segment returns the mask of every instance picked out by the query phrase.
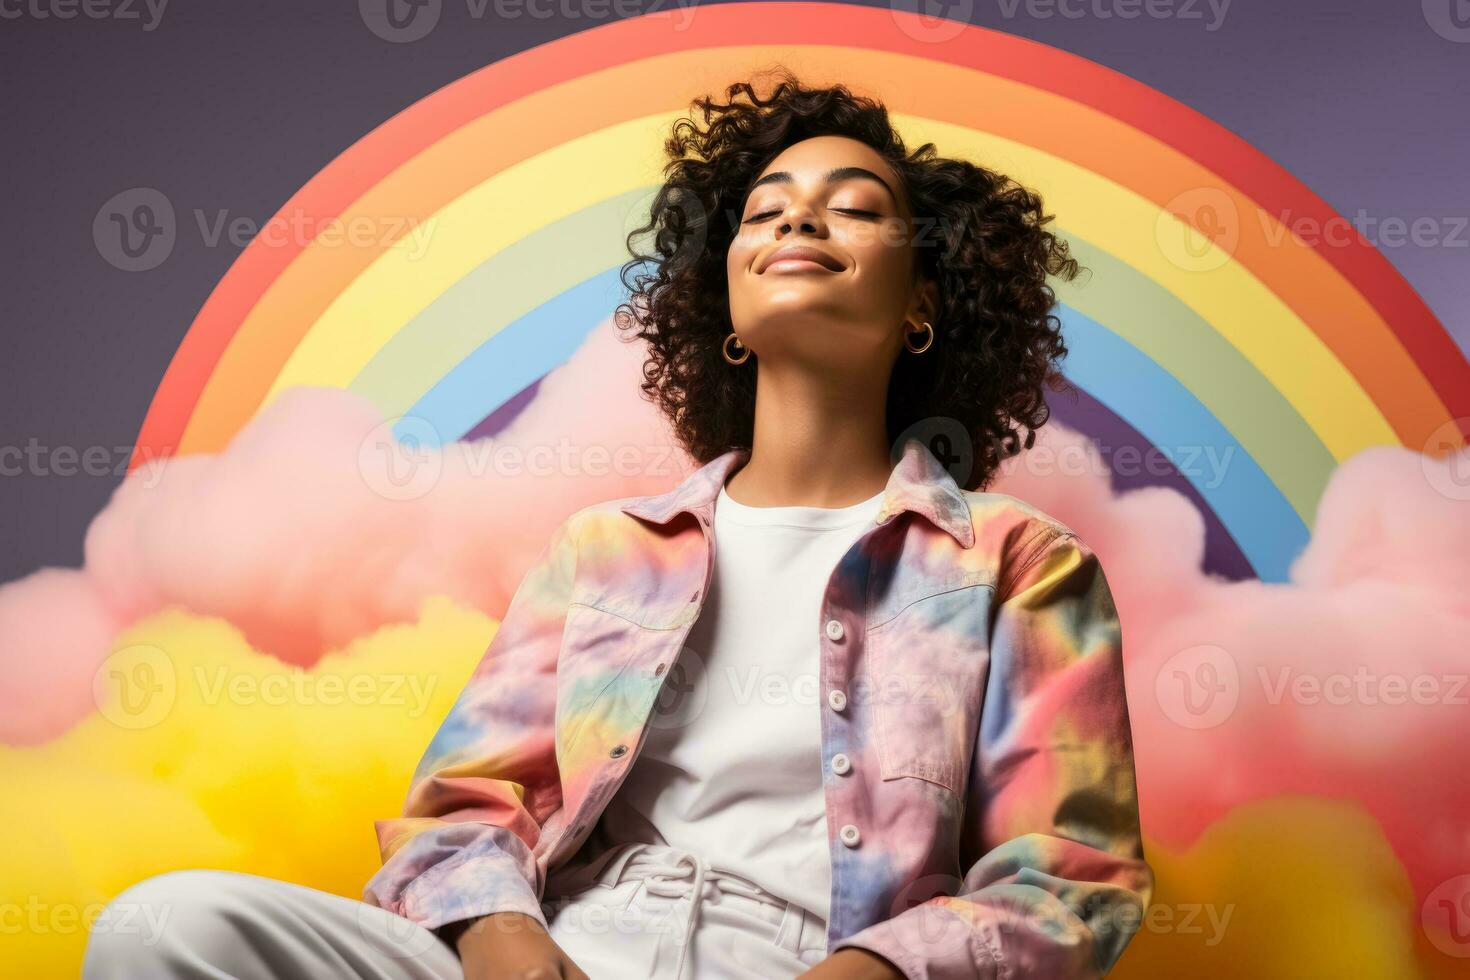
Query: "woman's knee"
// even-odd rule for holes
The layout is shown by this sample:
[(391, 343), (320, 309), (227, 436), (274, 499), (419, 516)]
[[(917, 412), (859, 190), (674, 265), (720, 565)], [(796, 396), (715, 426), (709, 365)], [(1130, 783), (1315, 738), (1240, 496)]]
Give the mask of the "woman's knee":
[(249, 876), (222, 871), (198, 869), (166, 872), (143, 880), (126, 889), (107, 904), (92, 926), (82, 971), (85, 979), (157, 974), (167, 975), (167, 967), (204, 962), (223, 967), (239, 940), (238, 917), (259, 892)]

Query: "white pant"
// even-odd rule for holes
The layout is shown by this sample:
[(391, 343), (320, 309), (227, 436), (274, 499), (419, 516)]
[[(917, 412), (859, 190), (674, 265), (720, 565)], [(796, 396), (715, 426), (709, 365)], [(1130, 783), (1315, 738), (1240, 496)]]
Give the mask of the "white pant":
[[(116, 897), (94, 923), (82, 970), (84, 980), (143, 977), (233, 977), (245, 980), (308, 977), (372, 978), (384, 980), (462, 980), (458, 955), (433, 933), (404, 918), (358, 901), (289, 882), (236, 872), (191, 869), (148, 877)], [(825, 922), (808, 911), (770, 896), (747, 880), (710, 869), (692, 855), (670, 847), (638, 844), (618, 846), (573, 872), (552, 874), (543, 903), (552, 938), (592, 980), (788, 980), (797, 976), (826, 956)]]
[(615, 846), (572, 873), (549, 877), (544, 903), (552, 939), (594, 980), (791, 980), (826, 956), (826, 923), (817, 915), (769, 894), (744, 877), (712, 869), (694, 855), (674, 847), (639, 843)]
[(154, 876), (133, 885), (111, 901), (93, 925), (81, 972), (85, 980), (226, 977), (260, 980), (330, 977), (373, 978), (377, 980), (461, 980), (463, 973), (456, 953), (435, 934), (402, 917), (362, 902), (293, 883), (243, 873), (211, 870), (183, 870)]

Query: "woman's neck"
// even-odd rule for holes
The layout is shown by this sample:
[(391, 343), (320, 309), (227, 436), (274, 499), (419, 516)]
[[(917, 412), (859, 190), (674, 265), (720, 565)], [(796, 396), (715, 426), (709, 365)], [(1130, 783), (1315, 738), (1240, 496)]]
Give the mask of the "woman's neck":
[(868, 499), (885, 487), (893, 466), (886, 428), (886, 378), (867, 386), (853, 384), (850, 375), (846, 384), (828, 383), (807, 373), (763, 371), (758, 380), (751, 456), (726, 482), (727, 494), (750, 506), (786, 506), (843, 507)]

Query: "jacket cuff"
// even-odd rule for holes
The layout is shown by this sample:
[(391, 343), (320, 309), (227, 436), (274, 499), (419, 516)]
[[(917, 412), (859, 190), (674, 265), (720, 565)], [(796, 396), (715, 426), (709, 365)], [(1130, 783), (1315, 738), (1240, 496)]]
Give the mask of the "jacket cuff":
[[(417, 850), (435, 850), (432, 840), (414, 839), (380, 869), (364, 888), (364, 900), (412, 921), (433, 932), (446, 925), (499, 912), (521, 912), (548, 926), (537, 891), (527, 876), (526, 863), (536, 867), (524, 842), (504, 828), (490, 828), (491, 832), (475, 843), (437, 862), (405, 881), (404, 869), (413, 870)], [(525, 862), (512, 851), (522, 852)]]
[(846, 947), (861, 948), (882, 956), (899, 968), (906, 980), (992, 980), (1006, 975), (1001, 969), (1001, 961), (994, 947), (969, 920), (934, 902), (927, 902), (863, 929), (838, 941), (829, 948), (829, 954)]

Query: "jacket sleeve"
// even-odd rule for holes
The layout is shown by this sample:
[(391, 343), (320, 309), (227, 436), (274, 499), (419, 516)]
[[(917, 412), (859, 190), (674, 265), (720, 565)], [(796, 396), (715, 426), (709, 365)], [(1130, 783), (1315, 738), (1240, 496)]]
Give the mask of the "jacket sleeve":
[(961, 832), (961, 868), (966, 869), (955, 895), (938, 895), (863, 930), (847, 940), (885, 956), (911, 980), (1044, 977), (1054, 980), (1101, 977), (1111, 969), (1142, 921), (1153, 893), (1154, 877), (1143, 852), (1123, 669), (1120, 620), (1098, 558), (1073, 532), (1050, 524), (1025, 543), (1013, 570), (1004, 571), (991, 621), (990, 662)]
[(519, 911), (547, 923), (540, 903), (543, 885), (533, 851), (545, 820), (562, 805), (562, 791), (555, 750), (556, 668), (576, 567), (576, 547), (570, 519), (558, 527), (520, 583), (489, 646), (416, 768), (401, 818), (375, 822), (383, 866), (365, 885), (363, 900), (433, 929), (496, 912)]

